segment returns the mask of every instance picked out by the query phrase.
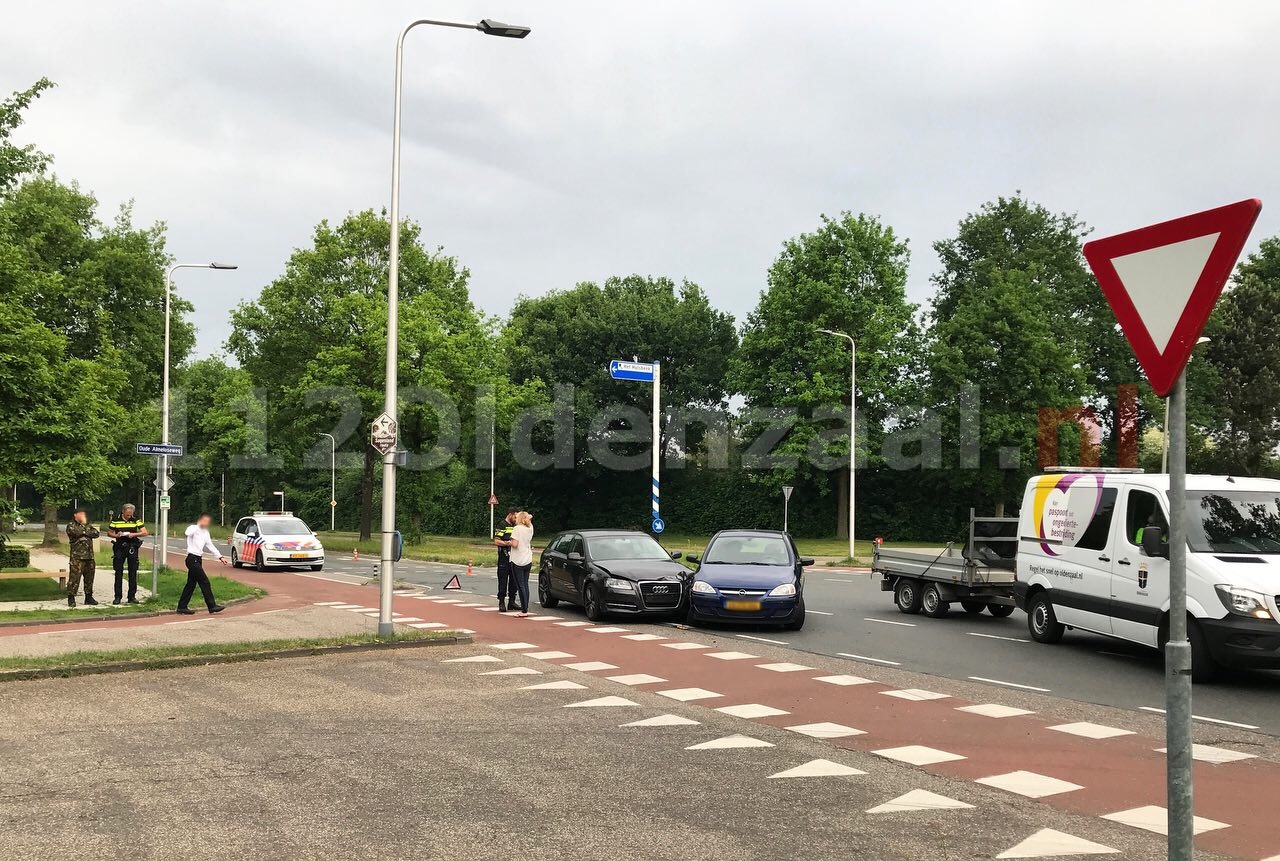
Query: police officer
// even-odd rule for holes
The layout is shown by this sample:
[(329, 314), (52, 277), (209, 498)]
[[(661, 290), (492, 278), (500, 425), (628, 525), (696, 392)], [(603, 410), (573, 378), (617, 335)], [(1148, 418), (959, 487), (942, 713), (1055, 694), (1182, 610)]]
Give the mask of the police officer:
[(139, 564), (139, 551), (148, 532), (144, 522), (136, 517), (134, 504), (125, 504), (119, 518), (111, 521), (108, 526), (108, 537), (114, 540), (113, 558), (114, 578), (114, 604), (119, 605), (122, 601), (124, 570), (127, 563), (128, 571), (128, 603), (137, 605), (137, 576)]
[(84, 604), (89, 605), (98, 605), (92, 594), (95, 566), (93, 540), (99, 537), (99, 530), (88, 522), (87, 515), (84, 509), (78, 509), (66, 529), (69, 545), (70, 562), (67, 588), (68, 606), (73, 609), (76, 605), (76, 595), (83, 579), (84, 589)]
[(509, 594), (512, 609), (516, 607), (518, 599), (516, 585), (511, 577), (510, 550), (512, 543), (512, 534), (515, 524), (515, 515), (520, 509), (511, 508), (507, 511), (504, 521), (495, 532), (493, 543), (498, 549), (497, 577), (498, 585), (497, 595), (499, 612), (507, 612), (508, 607), (506, 600)]

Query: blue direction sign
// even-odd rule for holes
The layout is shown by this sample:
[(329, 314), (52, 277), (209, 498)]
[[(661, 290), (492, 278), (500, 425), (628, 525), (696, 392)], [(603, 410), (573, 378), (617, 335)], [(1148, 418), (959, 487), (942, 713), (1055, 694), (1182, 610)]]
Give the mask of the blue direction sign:
[(652, 383), (654, 379), (654, 364), (630, 361), (612, 360), (609, 365), (609, 372), (612, 378), (618, 380), (644, 382)]
[(665, 522), (660, 518), (654, 518), (651, 525), (652, 531), (656, 534), (661, 534), (665, 529)]
[(176, 457), (181, 457), (184, 453), (183, 445), (158, 443), (136, 443), (136, 452), (140, 455), (154, 455)]

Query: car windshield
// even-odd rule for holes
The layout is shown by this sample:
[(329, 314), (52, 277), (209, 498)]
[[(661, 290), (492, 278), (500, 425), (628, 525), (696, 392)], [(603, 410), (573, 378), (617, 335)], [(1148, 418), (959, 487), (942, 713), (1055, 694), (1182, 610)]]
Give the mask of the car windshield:
[(588, 539), (587, 544), (590, 558), (594, 560), (650, 560), (669, 559), (670, 555), (657, 541), (646, 535), (633, 535), (593, 537)]
[(1190, 549), (1196, 552), (1255, 554), (1280, 554), (1280, 498), (1273, 493), (1257, 492), (1215, 491), (1211, 492), (1193, 491), (1187, 494), (1186, 522)]
[(791, 558), (786, 541), (780, 536), (723, 536), (713, 541), (703, 560), (704, 564), (791, 565)]
[(304, 522), (297, 518), (274, 518), (259, 521), (261, 534), (266, 536), (310, 535), (310, 530)]

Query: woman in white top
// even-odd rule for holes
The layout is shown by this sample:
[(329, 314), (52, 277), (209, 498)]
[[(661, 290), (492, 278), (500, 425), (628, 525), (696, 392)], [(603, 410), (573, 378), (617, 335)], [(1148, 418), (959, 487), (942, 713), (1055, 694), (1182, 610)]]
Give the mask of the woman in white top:
[(511, 577), (516, 586), (520, 603), (520, 610), (516, 615), (520, 617), (528, 617), (529, 597), (529, 579), (533, 556), (532, 543), (534, 534), (531, 515), (524, 510), (515, 514), (515, 526), (512, 531), (509, 557), (511, 568)]

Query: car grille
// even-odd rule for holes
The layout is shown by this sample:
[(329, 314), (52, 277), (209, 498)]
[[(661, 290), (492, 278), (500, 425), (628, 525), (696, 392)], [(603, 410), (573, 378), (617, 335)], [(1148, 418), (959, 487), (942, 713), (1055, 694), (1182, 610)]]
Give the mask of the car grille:
[(649, 608), (674, 608), (679, 606), (681, 601), (682, 586), (679, 582), (667, 581), (657, 581), (655, 582), (642, 582), (640, 586), (645, 606)]

